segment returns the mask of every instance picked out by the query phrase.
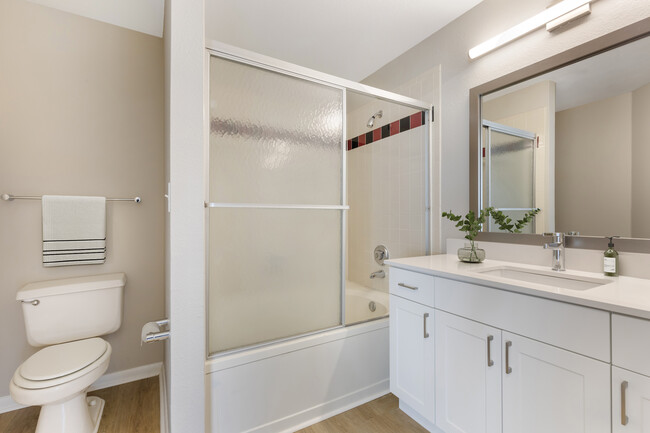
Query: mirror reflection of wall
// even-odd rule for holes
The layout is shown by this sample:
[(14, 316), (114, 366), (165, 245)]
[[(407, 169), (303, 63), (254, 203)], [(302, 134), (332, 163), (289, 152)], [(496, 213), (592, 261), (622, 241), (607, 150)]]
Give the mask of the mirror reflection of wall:
[[(650, 212), (650, 171), (646, 165), (650, 158), (650, 55), (650, 38), (645, 38), (532, 79), (483, 96), (481, 110), (483, 122), (482, 148), (489, 148), (490, 141), (485, 126), (486, 121), (530, 132), (536, 135), (534, 150), (534, 206), (543, 209), (536, 219), (534, 233), (541, 233), (549, 231), (576, 232), (584, 236), (618, 235), (626, 237), (650, 238), (650, 224), (644, 216)], [(489, 177), (489, 150), (479, 166), (482, 171), (481, 204), (486, 205), (486, 197), (493, 196), (497, 187)], [(521, 160), (506, 168), (502, 166), (497, 169), (512, 172), (522, 171)], [(515, 182), (522, 186), (527, 184), (521, 179)], [(493, 162), (491, 179), (497, 168)]]

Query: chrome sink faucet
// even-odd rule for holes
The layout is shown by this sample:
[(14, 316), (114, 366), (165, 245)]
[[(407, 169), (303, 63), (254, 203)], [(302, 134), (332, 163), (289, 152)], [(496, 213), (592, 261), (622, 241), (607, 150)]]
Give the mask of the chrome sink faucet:
[(552, 236), (553, 239), (552, 242), (544, 244), (544, 249), (552, 249), (553, 254), (552, 257), (552, 270), (557, 271), (565, 271), (565, 233), (555, 232), (553, 233), (544, 233), (543, 236)]

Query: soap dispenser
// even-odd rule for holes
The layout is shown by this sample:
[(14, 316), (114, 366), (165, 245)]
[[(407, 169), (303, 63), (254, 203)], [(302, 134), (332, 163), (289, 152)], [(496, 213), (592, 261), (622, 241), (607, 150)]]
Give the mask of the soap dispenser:
[(618, 266), (618, 262), (619, 254), (614, 248), (613, 238), (618, 236), (605, 237), (609, 239), (608, 248), (604, 253), (603, 271), (605, 276), (618, 276), (619, 270)]

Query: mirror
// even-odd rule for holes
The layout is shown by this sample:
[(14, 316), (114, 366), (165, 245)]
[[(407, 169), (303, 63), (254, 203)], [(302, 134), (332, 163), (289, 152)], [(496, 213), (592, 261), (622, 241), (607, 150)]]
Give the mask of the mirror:
[[(646, 216), (650, 211), (650, 170), (646, 165), (650, 158), (650, 37), (637, 38), (632, 41), (622, 41), (614, 48), (600, 46), (598, 55), (581, 56), (580, 62), (566, 58), (560, 67), (538, 72), (523, 71), (472, 90), (477, 99), (478, 112), (472, 115), (472, 133), (477, 143), (471, 150), (472, 209), (494, 207), (517, 220), (533, 208), (542, 209), (532, 225), (526, 227), (528, 233), (540, 233), (555, 231), (581, 236), (617, 235), (628, 238), (650, 238), (650, 221)], [(492, 222), (483, 231), (494, 232), (498, 230)]]

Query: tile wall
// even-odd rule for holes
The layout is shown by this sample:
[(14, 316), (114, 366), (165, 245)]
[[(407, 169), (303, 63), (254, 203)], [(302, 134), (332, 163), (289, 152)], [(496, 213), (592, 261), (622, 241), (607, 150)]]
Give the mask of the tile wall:
[[(420, 111), (377, 100), (348, 114), (348, 143), (347, 162), (348, 184), (348, 201), (350, 208), (348, 215), (348, 280), (382, 291), (388, 292), (388, 279), (369, 279), (370, 273), (382, 269), (374, 260), (373, 249), (381, 243), (387, 247), (392, 258), (425, 255), (425, 148), (426, 128), (422, 126), (423, 115)], [(375, 120), (375, 130), (369, 130), (366, 125), (370, 116), (378, 110), (384, 110), (383, 118)], [(369, 131), (373, 136), (371, 142), (367, 140)], [(387, 265), (383, 268), (387, 273)]]

